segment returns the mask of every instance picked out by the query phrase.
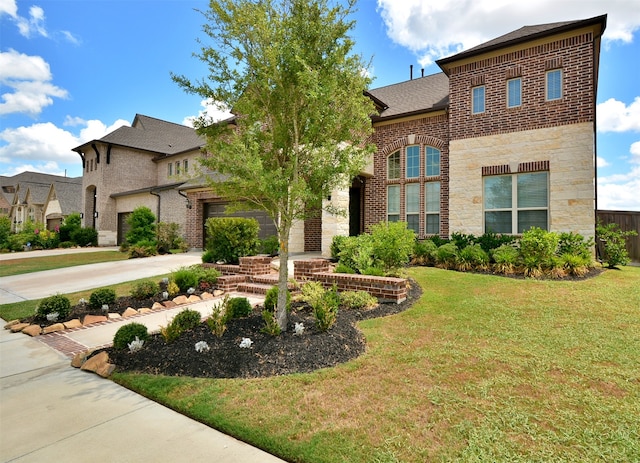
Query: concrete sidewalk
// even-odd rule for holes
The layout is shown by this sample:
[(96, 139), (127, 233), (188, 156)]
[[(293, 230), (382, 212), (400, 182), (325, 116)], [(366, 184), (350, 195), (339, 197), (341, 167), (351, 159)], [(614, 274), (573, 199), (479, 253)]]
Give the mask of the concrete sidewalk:
[[(157, 330), (186, 306), (208, 316), (216, 300), (209, 300), (188, 305), (33, 338), (0, 328), (0, 462), (39, 463), (45, 461), (62, 461), (66, 463), (105, 462), (156, 462), (283, 463), (280, 459), (188, 418), (94, 374), (70, 367), (69, 346), (75, 349), (86, 350), (110, 344), (116, 331), (122, 324), (134, 321), (147, 325), (150, 331)], [(57, 292), (65, 293), (168, 273), (181, 266), (201, 262), (201, 253), (183, 254), (83, 266), (0, 278), (0, 303), (9, 303), (9, 297), (19, 300), (44, 297)], [(68, 251), (54, 253), (62, 258)], [(255, 296), (249, 300), (256, 304)]]
[(23, 334), (12, 334), (7, 330), (0, 330), (0, 462), (39, 463), (45, 461), (63, 461), (67, 463), (104, 462), (201, 462), (240, 463), (253, 462), (276, 463), (282, 460), (188, 418), (98, 376), (70, 367), (68, 357)]

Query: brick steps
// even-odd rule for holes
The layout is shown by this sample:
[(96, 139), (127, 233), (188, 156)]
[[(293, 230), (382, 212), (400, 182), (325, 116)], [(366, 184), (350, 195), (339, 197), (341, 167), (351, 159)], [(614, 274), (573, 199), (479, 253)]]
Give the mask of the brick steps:
[(257, 283), (242, 283), (238, 285), (238, 291), (253, 294), (260, 294), (265, 295), (269, 289), (273, 288), (273, 284)]

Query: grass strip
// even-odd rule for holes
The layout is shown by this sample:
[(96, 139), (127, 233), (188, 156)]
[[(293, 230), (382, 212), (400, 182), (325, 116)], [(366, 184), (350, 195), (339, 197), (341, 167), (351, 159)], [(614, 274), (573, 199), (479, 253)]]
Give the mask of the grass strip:
[(3, 260), (0, 269), (0, 277), (16, 275), (48, 270), (70, 267), (88, 264), (117, 261), (128, 259), (128, 254), (117, 251), (96, 251), (98, 252), (74, 253), (54, 256), (19, 258)]

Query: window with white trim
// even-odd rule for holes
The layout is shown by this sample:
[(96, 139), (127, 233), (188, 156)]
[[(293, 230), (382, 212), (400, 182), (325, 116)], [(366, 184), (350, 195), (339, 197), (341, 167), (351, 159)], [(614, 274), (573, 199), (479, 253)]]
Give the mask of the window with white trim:
[(387, 161), (387, 179), (398, 179), (401, 177), (400, 160), (400, 151), (397, 151), (388, 156)]
[(412, 230), (418, 235), (420, 231), (419, 223), (420, 207), (420, 183), (411, 183), (405, 185), (405, 208), (407, 228)]
[(175, 164), (175, 173), (176, 175), (180, 175), (180, 161), (177, 161)]
[(546, 72), (546, 101), (558, 100), (562, 98), (562, 69), (557, 69)]
[(396, 222), (400, 220), (400, 185), (389, 185), (387, 188), (387, 218), (388, 222)]
[(173, 163), (168, 163), (168, 167), (167, 172), (168, 177), (171, 177), (173, 174)]
[(510, 108), (517, 107), (521, 106), (521, 92), (522, 82), (521, 78), (515, 78), (507, 81), (507, 107)]
[(425, 162), (426, 164), (425, 169), (427, 177), (436, 176), (440, 176), (440, 150), (431, 146), (427, 146), (425, 149)]
[(485, 86), (483, 85), (472, 88), (472, 113), (475, 114), (483, 113), (485, 110)]
[(419, 146), (415, 145), (416, 146), (409, 146), (405, 148), (406, 156), (405, 161), (406, 169), (406, 178), (418, 178), (420, 174), (420, 150)]
[(428, 235), (434, 235), (439, 234), (440, 216), (440, 181), (425, 182), (425, 233)]
[(188, 172), (189, 164), (188, 165), (188, 161), (186, 158), (183, 162), (183, 170), (186, 174)]
[(537, 227), (548, 230), (549, 190), (549, 179), (548, 172), (534, 172), (505, 175), (489, 176), (484, 177), (484, 217), (485, 221), (484, 228), (485, 233), (520, 234), (533, 227)]

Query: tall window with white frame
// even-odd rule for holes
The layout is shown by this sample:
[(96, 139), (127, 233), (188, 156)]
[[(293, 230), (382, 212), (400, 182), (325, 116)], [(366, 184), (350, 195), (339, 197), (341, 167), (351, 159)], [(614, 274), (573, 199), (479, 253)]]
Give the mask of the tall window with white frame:
[(189, 164), (187, 159), (186, 158), (183, 162), (183, 172), (188, 174)]
[(562, 69), (555, 69), (547, 72), (546, 75), (546, 100), (549, 101), (558, 100), (562, 98)]
[(472, 114), (479, 114), (485, 112), (485, 85), (480, 85), (482, 86), (477, 86), (472, 88)]
[(515, 78), (507, 81), (507, 107), (512, 108), (521, 106), (521, 98), (522, 82), (521, 78)]
[(549, 197), (549, 180), (548, 171), (491, 176), (484, 177), (484, 215), (485, 221), (484, 228), (486, 233), (520, 234), (533, 227), (537, 227), (548, 230)]
[(170, 177), (173, 175), (173, 163), (169, 162), (167, 166), (167, 176)]
[[(400, 185), (395, 184), (387, 186), (387, 221), (392, 222), (400, 221)], [(388, 156), (387, 161), (387, 180), (397, 180), (401, 178), (401, 168), (400, 151), (397, 151)]]
[(420, 183), (409, 183), (405, 185), (405, 209), (407, 228), (413, 230), (416, 234), (420, 233), (419, 219), (420, 213)]

